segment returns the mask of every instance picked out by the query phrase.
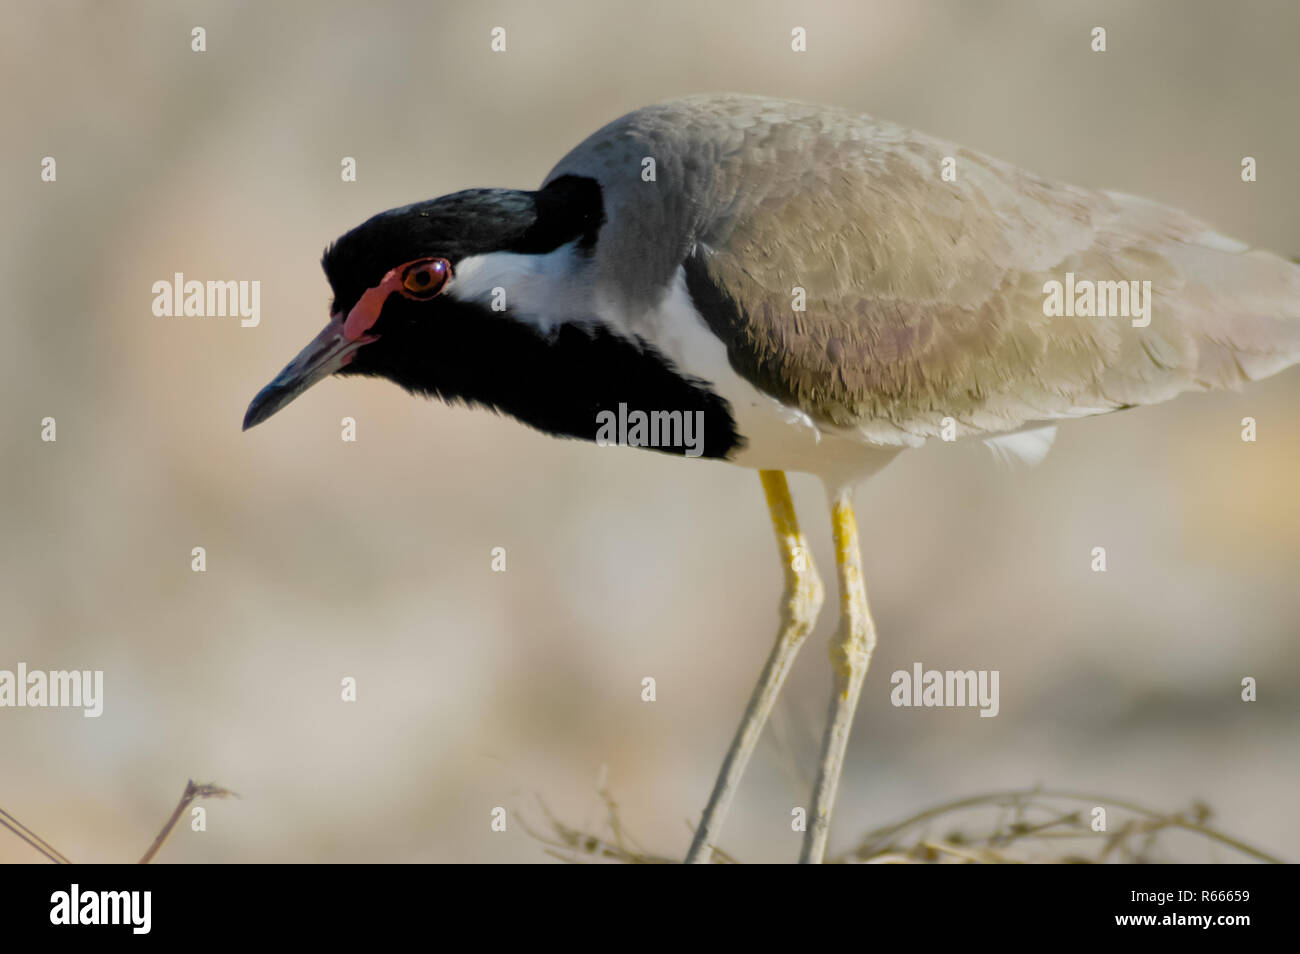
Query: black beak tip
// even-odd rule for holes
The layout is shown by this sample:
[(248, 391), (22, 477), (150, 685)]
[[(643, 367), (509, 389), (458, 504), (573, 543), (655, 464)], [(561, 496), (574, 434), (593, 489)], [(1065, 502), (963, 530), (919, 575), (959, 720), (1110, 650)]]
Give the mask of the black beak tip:
[(269, 386), (258, 393), (250, 403), (244, 416), (242, 426), (242, 431), (246, 431), (262, 422), (272, 415), (276, 407), (275, 403), (271, 400), (273, 387)]

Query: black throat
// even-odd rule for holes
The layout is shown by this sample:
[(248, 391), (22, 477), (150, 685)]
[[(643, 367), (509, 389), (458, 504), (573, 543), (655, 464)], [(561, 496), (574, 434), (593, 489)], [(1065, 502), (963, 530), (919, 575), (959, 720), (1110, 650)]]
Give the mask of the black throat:
[[(706, 383), (681, 374), (667, 358), (645, 343), (635, 343), (602, 328), (563, 324), (546, 336), (503, 312), (494, 313), (473, 304), (445, 301), (435, 323), (413, 322), (399, 344), (382, 339), (364, 349), (369, 354), (338, 373), (387, 377), (410, 392), (494, 409), (550, 435), (603, 443), (611, 440), (675, 455), (725, 459), (743, 446), (729, 403), (709, 389)], [(637, 434), (637, 421), (644, 421), (647, 429)]]

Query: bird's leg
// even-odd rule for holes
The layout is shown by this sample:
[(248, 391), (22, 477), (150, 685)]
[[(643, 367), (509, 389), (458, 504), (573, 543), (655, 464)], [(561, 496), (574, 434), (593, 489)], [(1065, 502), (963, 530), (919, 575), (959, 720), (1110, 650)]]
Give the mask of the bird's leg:
[(686, 863), (706, 863), (742, 775), (800, 645), (813, 627), (824, 598), (824, 589), (814, 567), (806, 540), (800, 531), (785, 475), (780, 471), (759, 471), (784, 567), (785, 586), (781, 606), (781, 627), (775, 643), (751, 696), (740, 725), (729, 749), (687, 856)]
[(838, 492), (832, 501), (832, 523), (841, 605), (841, 621), (830, 648), (833, 671), (833, 690), (811, 810), (800, 859), (801, 863), (821, 863), (825, 853), (831, 816), (853, 718), (876, 641), (875, 627), (870, 615), (863, 578), (856, 520), (853, 510), (851, 491)]

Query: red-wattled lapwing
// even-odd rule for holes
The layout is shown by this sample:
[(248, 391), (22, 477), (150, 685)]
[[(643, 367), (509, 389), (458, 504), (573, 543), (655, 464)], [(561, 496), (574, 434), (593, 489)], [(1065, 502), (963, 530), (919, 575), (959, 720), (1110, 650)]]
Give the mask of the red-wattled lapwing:
[(851, 721), (876, 640), (861, 573), (852, 489), (904, 449), (937, 437), (978, 437), (1028, 461), (1046, 454), (1056, 421), (1163, 401), (1185, 391), (1235, 387), (1300, 361), (1300, 268), (1266, 251), (1253, 251), (1177, 211), (1131, 197), (1055, 184), (969, 150), (852, 112), (769, 99), (725, 95), (694, 97), (637, 110), (598, 130), (560, 161), (538, 191), (474, 189), (384, 212), (344, 235), (324, 253), (323, 265), (335, 296), (328, 326), (251, 402), (243, 427), (257, 425), (327, 374), (384, 376), (412, 392), (494, 408), (552, 435), (600, 441), (614, 415), (662, 414), (703, 423), (702, 439), (690, 444), (665, 415), (661, 451), (730, 461), (759, 471), (786, 571), (781, 628), (719, 775), (686, 860), (707, 861), (730, 800), (792, 661), (820, 608), (824, 593), (797, 522), (783, 471), (815, 473), (829, 492), (842, 622), (831, 646), (835, 683), (801, 860), (821, 861)]

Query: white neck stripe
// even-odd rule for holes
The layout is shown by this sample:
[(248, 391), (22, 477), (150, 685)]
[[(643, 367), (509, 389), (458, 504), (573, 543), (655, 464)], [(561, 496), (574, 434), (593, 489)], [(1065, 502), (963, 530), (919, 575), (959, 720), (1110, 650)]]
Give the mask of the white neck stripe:
[(455, 272), (444, 293), (464, 302), (473, 302), (490, 309), (509, 311), (512, 317), (546, 332), (565, 322), (580, 323), (593, 321), (591, 275), (582, 271), (588, 261), (576, 251), (576, 240), (545, 254), (526, 254), (511, 252), (495, 252), (463, 258), (455, 267)]

